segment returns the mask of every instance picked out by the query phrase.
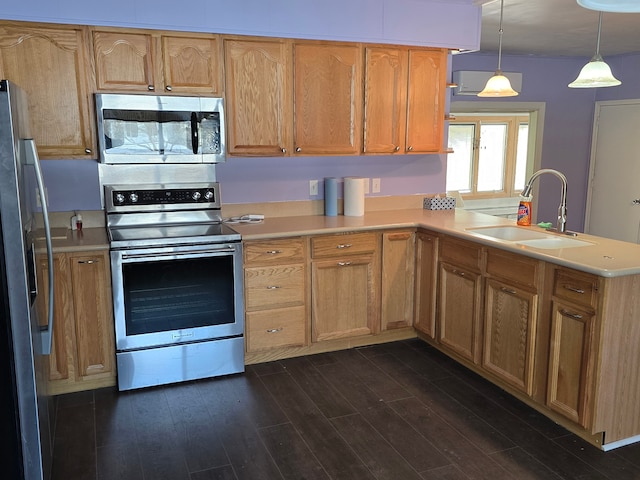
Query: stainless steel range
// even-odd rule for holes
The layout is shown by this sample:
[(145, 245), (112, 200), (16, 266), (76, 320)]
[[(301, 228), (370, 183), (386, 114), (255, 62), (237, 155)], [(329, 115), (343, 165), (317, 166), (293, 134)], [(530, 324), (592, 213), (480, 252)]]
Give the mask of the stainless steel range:
[(110, 243), (119, 389), (124, 390), (242, 372), (244, 368), (242, 250), (240, 235), (222, 222), (218, 182), (202, 183), (131, 185), (104, 185), (104, 197)]

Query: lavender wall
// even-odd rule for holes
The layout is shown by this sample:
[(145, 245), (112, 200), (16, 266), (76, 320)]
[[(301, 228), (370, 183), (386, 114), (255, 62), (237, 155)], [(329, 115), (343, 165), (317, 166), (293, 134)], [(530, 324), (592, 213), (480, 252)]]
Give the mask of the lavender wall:
[[(596, 89), (571, 89), (566, 85), (573, 81), (589, 58), (518, 56), (503, 55), (502, 64), (503, 71), (522, 72), (523, 76), (522, 93), (516, 97), (500, 99), (501, 101), (546, 102), (546, 107), (541, 167), (558, 169), (566, 175), (568, 180), (568, 229), (582, 231), (584, 224), (595, 101), (640, 98), (640, 53), (606, 58), (616, 76), (623, 82), (622, 86)], [(559, 182), (553, 177), (539, 179), (540, 185), (538, 220), (556, 220), (559, 196)], [(475, 53), (452, 56), (452, 70), (477, 70), (494, 71), (497, 64), (497, 56)], [(451, 101), (492, 101), (475, 97), (454, 95)]]

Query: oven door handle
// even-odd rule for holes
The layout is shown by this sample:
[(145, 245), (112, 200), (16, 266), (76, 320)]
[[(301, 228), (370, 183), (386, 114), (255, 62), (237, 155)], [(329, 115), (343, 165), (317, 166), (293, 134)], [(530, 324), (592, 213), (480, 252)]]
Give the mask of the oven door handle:
[(166, 259), (189, 258), (195, 258), (207, 256), (213, 254), (218, 254), (233, 253), (237, 250), (233, 247), (225, 247), (223, 248), (215, 248), (204, 250), (177, 252), (169, 252), (155, 253), (151, 252), (147, 253), (138, 253), (132, 254), (126, 253), (122, 253), (122, 260), (149, 259)]

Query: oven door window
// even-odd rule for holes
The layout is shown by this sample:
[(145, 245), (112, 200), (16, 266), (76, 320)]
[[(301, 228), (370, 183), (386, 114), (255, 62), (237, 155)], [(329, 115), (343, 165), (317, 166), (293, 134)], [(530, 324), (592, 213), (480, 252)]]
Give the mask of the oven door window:
[(127, 336), (235, 323), (233, 257), (228, 255), (191, 259), (181, 259), (123, 264), (123, 280), (126, 332)]

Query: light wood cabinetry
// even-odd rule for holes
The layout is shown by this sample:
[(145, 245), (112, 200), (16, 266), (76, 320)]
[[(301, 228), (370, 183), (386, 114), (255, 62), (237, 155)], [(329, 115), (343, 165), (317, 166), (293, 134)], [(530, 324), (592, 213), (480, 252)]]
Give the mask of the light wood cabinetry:
[(245, 315), (246, 323), (246, 348), (249, 353), (277, 347), (300, 346), (307, 344), (306, 281), (306, 266), (305, 244), (301, 238), (246, 242), (244, 248)]
[(439, 249), (439, 285), (438, 300), (439, 304), (438, 313), (438, 340), (440, 344), (457, 355), (476, 364), (480, 362), (482, 335), (482, 295), (483, 289), (481, 272), (482, 248), (477, 244), (447, 237), (443, 237), (440, 242)]
[(219, 95), (222, 91), (222, 59), (220, 38), (215, 34), (189, 34), (153, 32), (124, 29), (92, 29), (92, 39), (97, 90), (104, 91), (146, 92), (186, 94), (200, 94)]
[(414, 327), (421, 332), (433, 339), (436, 335), (436, 295), (438, 264), (438, 236), (419, 231), (416, 236), (415, 297), (415, 314)]
[(378, 333), (380, 329), (380, 311), (379, 307), (380, 295), (380, 261), (379, 236), (375, 233), (355, 233), (351, 234), (311, 237), (312, 327), (312, 340), (316, 342), (354, 336)]
[(0, 78), (11, 80), (26, 92), (29, 104), (30, 123), (39, 154), (42, 159), (55, 158), (89, 158), (95, 150), (95, 125), (90, 84), (91, 75), (85, 41), (86, 28), (77, 26), (60, 26), (14, 22), (0, 22)]
[(274, 39), (270, 40), (250, 39), (224, 39), (225, 68), (225, 84), (228, 127), (228, 152), (232, 155), (256, 155), (265, 156), (286, 155), (291, 151), (292, 121), (292, 87), (291, 83), (292, 47), (291, 41)]
[(381, 331), (397, 328), (413, 326), (414, 308), (415, 239), (415, 231), (391, 231), (382, 233), (381, 303)]
[(335, 42), (316, 43), (296, 42), (294, 46), (294, 139), (295, 153), (305, 155), (332, 154), (360, 154), (362, 146), (362, 105), (363, 101), (362, 82), (362, 47), (358, 44), (342, 44)]
[(584, 427), (590, 427), (593, 407), (593, 385), (597, 348), (594, 342), (594, 337), (599, 325), (599, 320), (596, 314), (599, 286), (597, 277), (579, 272), (558, 268), (555, 272), (551, 321), (550, 353), (548, 375), (547, 403), (550, 408)]
[(392, 154), (397, 153), (431, 153), (443, 151), (443, 140), (447, 52), (443, 49), (412, 49), (400, 47), (371, 47), (366, 47), (365, 93), (364, 116), (364, 153)]
[(484, 342), (482, 367), (513, 387), (529, 395), (533, 393), (535, 354), (535, 345), (538, 317), (539, 297), (538, 293), (539, 273), (539, 262), (523, 256), (493, 249), (487, 250), (485, 295)]
[[(111, 289), (108, 252), (79, 252), (54, 254), (55, 309), (54, 314), (53, 348), (49, 360), (49, 391), (52, 395), (115, 385), (115, 355)], [(48, 277), (46, 261), (39, 260), (40, 266), (38, 273), (42, 291), (47, 292), (47, 281)], [(40, 296), (39, 310), (44, 313), (48, 300), (46, 294)]]

